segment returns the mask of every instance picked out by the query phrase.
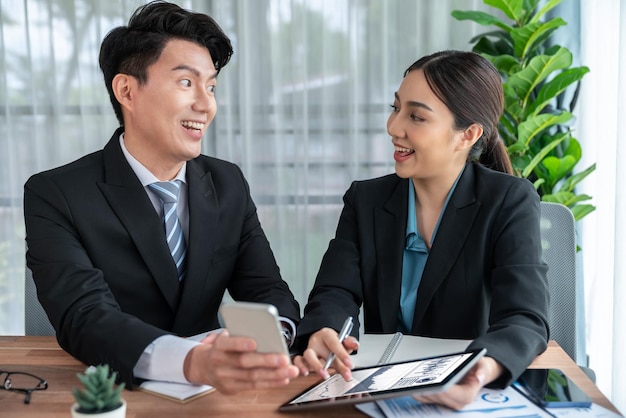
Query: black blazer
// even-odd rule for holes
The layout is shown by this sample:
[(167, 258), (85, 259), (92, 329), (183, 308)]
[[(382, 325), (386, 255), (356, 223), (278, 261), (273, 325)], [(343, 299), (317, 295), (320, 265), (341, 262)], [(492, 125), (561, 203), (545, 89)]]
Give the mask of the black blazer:
[[(508, 372), (496, 385), (508, 385), (546, 348), (548, 337), (547, 310), (549, 297), (546, 275), (547, 267), (541, 258), (539, 196), (529, 181), (493, 171), (471, 162), (466, 167), (443, 215), (427, 261), (419, 288), (411, 334), (439, 338), (474, 339), (470, 347), (486, 347), (489, 355), (504, 365)], [(366, 333), (391, 333), (397, 331), (408, 204), (408, 179), (402, 179), (394, 174), (371, 180), (354, 182), (344, 196), (344, 207), (339, 220), (336, 235), (324, 256), (302, 320), (298, 328), (299, 346), (303, 347), (309, 334), (325, 326), (339, 329), (347, 315), (357, 318), (362, 303), (364, 311), (364, 328)], [(357, 335), (359, 327), (355, 325), (353, 335)]]
[(300, 317), (299, 306), (280, 274), (275, 259), (259, 222), (246, 180), (237, 165), (203, 155), (187, 163), (189, 222), (187, 273), (183, 283), (179, 284), (174, 263), (167, 246), (161, 221), (140, 182), (125, 159), (119, 144), (120, 128), (103, 149), (62, 167), (32, 176), (25, 185), (24, 203), (27, 243), (27, 264), (32, 270), (40, 300), (56, 330), (59, 343), (66, 351), (87, 364), (107, 363), (120, 373), (121, 380), (131, 383), (133, 367), (146, 346), (157, 337), (168, 333), (187, 336), (219, 327), (217, 312), (224, 294), (227, 289), (235, 300), (256, 301), (274, 304), (282, 315), (297, 323)]

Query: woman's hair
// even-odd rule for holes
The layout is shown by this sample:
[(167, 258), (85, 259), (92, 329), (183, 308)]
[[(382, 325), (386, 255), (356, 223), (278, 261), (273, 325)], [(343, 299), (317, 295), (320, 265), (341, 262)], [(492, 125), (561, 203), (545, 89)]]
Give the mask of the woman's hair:
[(444, 103), (454, 116), (456, 129), (463, 130), (475, 123), (481, 126), (483, 130), (482, 135), (469, 152), (468, 159), (477, 160), (483, 165), (492, 169), (510, 174), (513, 172), (510, 160), (504, 144), (500, 139), (498, 133), (498, 123), (503, 111), (504, 103), (501, 78), (496, 68), (486, 59), (475, 53), (449, 50), (439, 52), (423, 57), (414, 63), (405, 71), (404, 76), (414, 70), (421, 69), (429, 86), (437, 97)]
[(147, 82), (147, 68), (158, 60), (167, 42), (173, 39), (188, 40), (208, 49), (218, 73), (229, 61), (233, 52), (231, 42), (216, 22), (207, 15), (186, 10), (174, 4), (161, 1), (154, 1), (138, 8), (131, 17), (127, 26), (120, 26), (110, 31), (104, 39), (100, 47), (99, 63), (114, 110), (120, 124), (124, 125), (121, 107), (112, 90), (112, 79), (119, 73), (135, 76), (140, 84)]

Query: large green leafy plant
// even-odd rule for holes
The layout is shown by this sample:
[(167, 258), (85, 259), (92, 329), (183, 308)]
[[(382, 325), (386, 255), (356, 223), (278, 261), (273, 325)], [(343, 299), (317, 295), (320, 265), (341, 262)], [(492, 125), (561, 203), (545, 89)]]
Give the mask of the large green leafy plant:
[(589, 69), (583, 66), (572, 68), (573, 56), (567, 48), (550, 43), (553, 32), (567, 23), (560, 17), (545, 20), (546, 14), (562, 1), (549, 0), (539, 9), (539, 0), (483, 0), (484, 4), (502, 12), (510, 21), (505, 21), (496, 15), (480, 11), (453, 11), (452, 16), (459, 20), (469, 20), (495, 29), (474, 37), (471, 41), (474, 51), (489, 59), (502, 75), (505, 100), (505, 109), (499, 125), (499, 133), (505, 143), (516, 175), (532, 180), (543, 201), (562, 203), (571, 209), (577, 221), (595, 209), (593, 205), (585, 202), (592, 198), (587, 194), (576, 194), (575, 186), (596, 169), (594, 164), (576, 174), (573, 170), (582, 157), (582, 148), (572, 133), (571, 124), (580, 81)]

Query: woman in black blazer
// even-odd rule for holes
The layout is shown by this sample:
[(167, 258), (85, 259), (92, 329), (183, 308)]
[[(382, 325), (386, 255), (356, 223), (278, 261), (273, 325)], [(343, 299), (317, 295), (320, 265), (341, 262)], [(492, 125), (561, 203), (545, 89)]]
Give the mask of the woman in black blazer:
[(387, 126), (394, 148), (395, 174), (365, 181), (355, 181), (346, 193), (336, 233), (325, 255), (298, 329), (301, 348), (308, 348), (294, 361), (303, 373), (313, 370), (326, 377), (323, 364), (331, 351), (338, 357), (332, 366), (346, 378), (350, 378), (350, 352), (358, 347), (358, 319), (352, 335), (340, 344), (336, 334), (346, 317), (358, 318), (359, 310), (363, 305), (365, 333), (391, 333), (398, 331), (422, 336), (474, 340), (468, 348), (487, 348), (487, 355), (463, 380), (447, 392), (417, 399), (459, 408), (472, 401), (482, 386), (505, 387), (518, 377), (537, 355), (546, 349), (549, 332), (547, 322), (548, 290), (546, 276), (547, 266), (541, 260), (539, 196), (529, 181), (511, 175), (511, 163), (496, 128), (504, 107), (500, 75), (489, 61), (472, 52), (445, 51), (424, 57), (409, 67), (395, 96)]

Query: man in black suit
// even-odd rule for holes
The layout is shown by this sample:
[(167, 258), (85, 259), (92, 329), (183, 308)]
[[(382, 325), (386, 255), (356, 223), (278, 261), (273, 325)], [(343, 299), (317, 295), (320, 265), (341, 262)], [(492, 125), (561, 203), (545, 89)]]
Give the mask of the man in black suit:
[[(255, 353), (252, 339), (230, 337), (226, 332), (210, 334), (201, 344), (180, 338), (219, 328), (217, 312), (226, 289), (237, 300), (271, 303), (278, 308), (287, 334), (293, 335), (301, 314), (297, 303), (282, 277), (257, 216), (247, 183), (240, 169), (232, 163), (201, 155), (201, 140), (216, 112), (215, 90), (217, 75), (233, 54), (230, 41), (213, 19), (161, 1), (139, 7), (127, 25), (110, 31), (100, 49), (100, 66), (120, 126), (103, 149), (64, 166), (32, 176), (25, 185), (24, 206), (28, 250), (27, 265), (32, 270), (40, 300), (54, 327), (61, 347), (87, 364), (108, 363), (128, 385), (136, 378), (208, 384), (228, 394), (251, 388), (283, 386), (299, 373), (285, 355)], [(179, 197), (173, 205), (157, 189), (168, 189)]]

